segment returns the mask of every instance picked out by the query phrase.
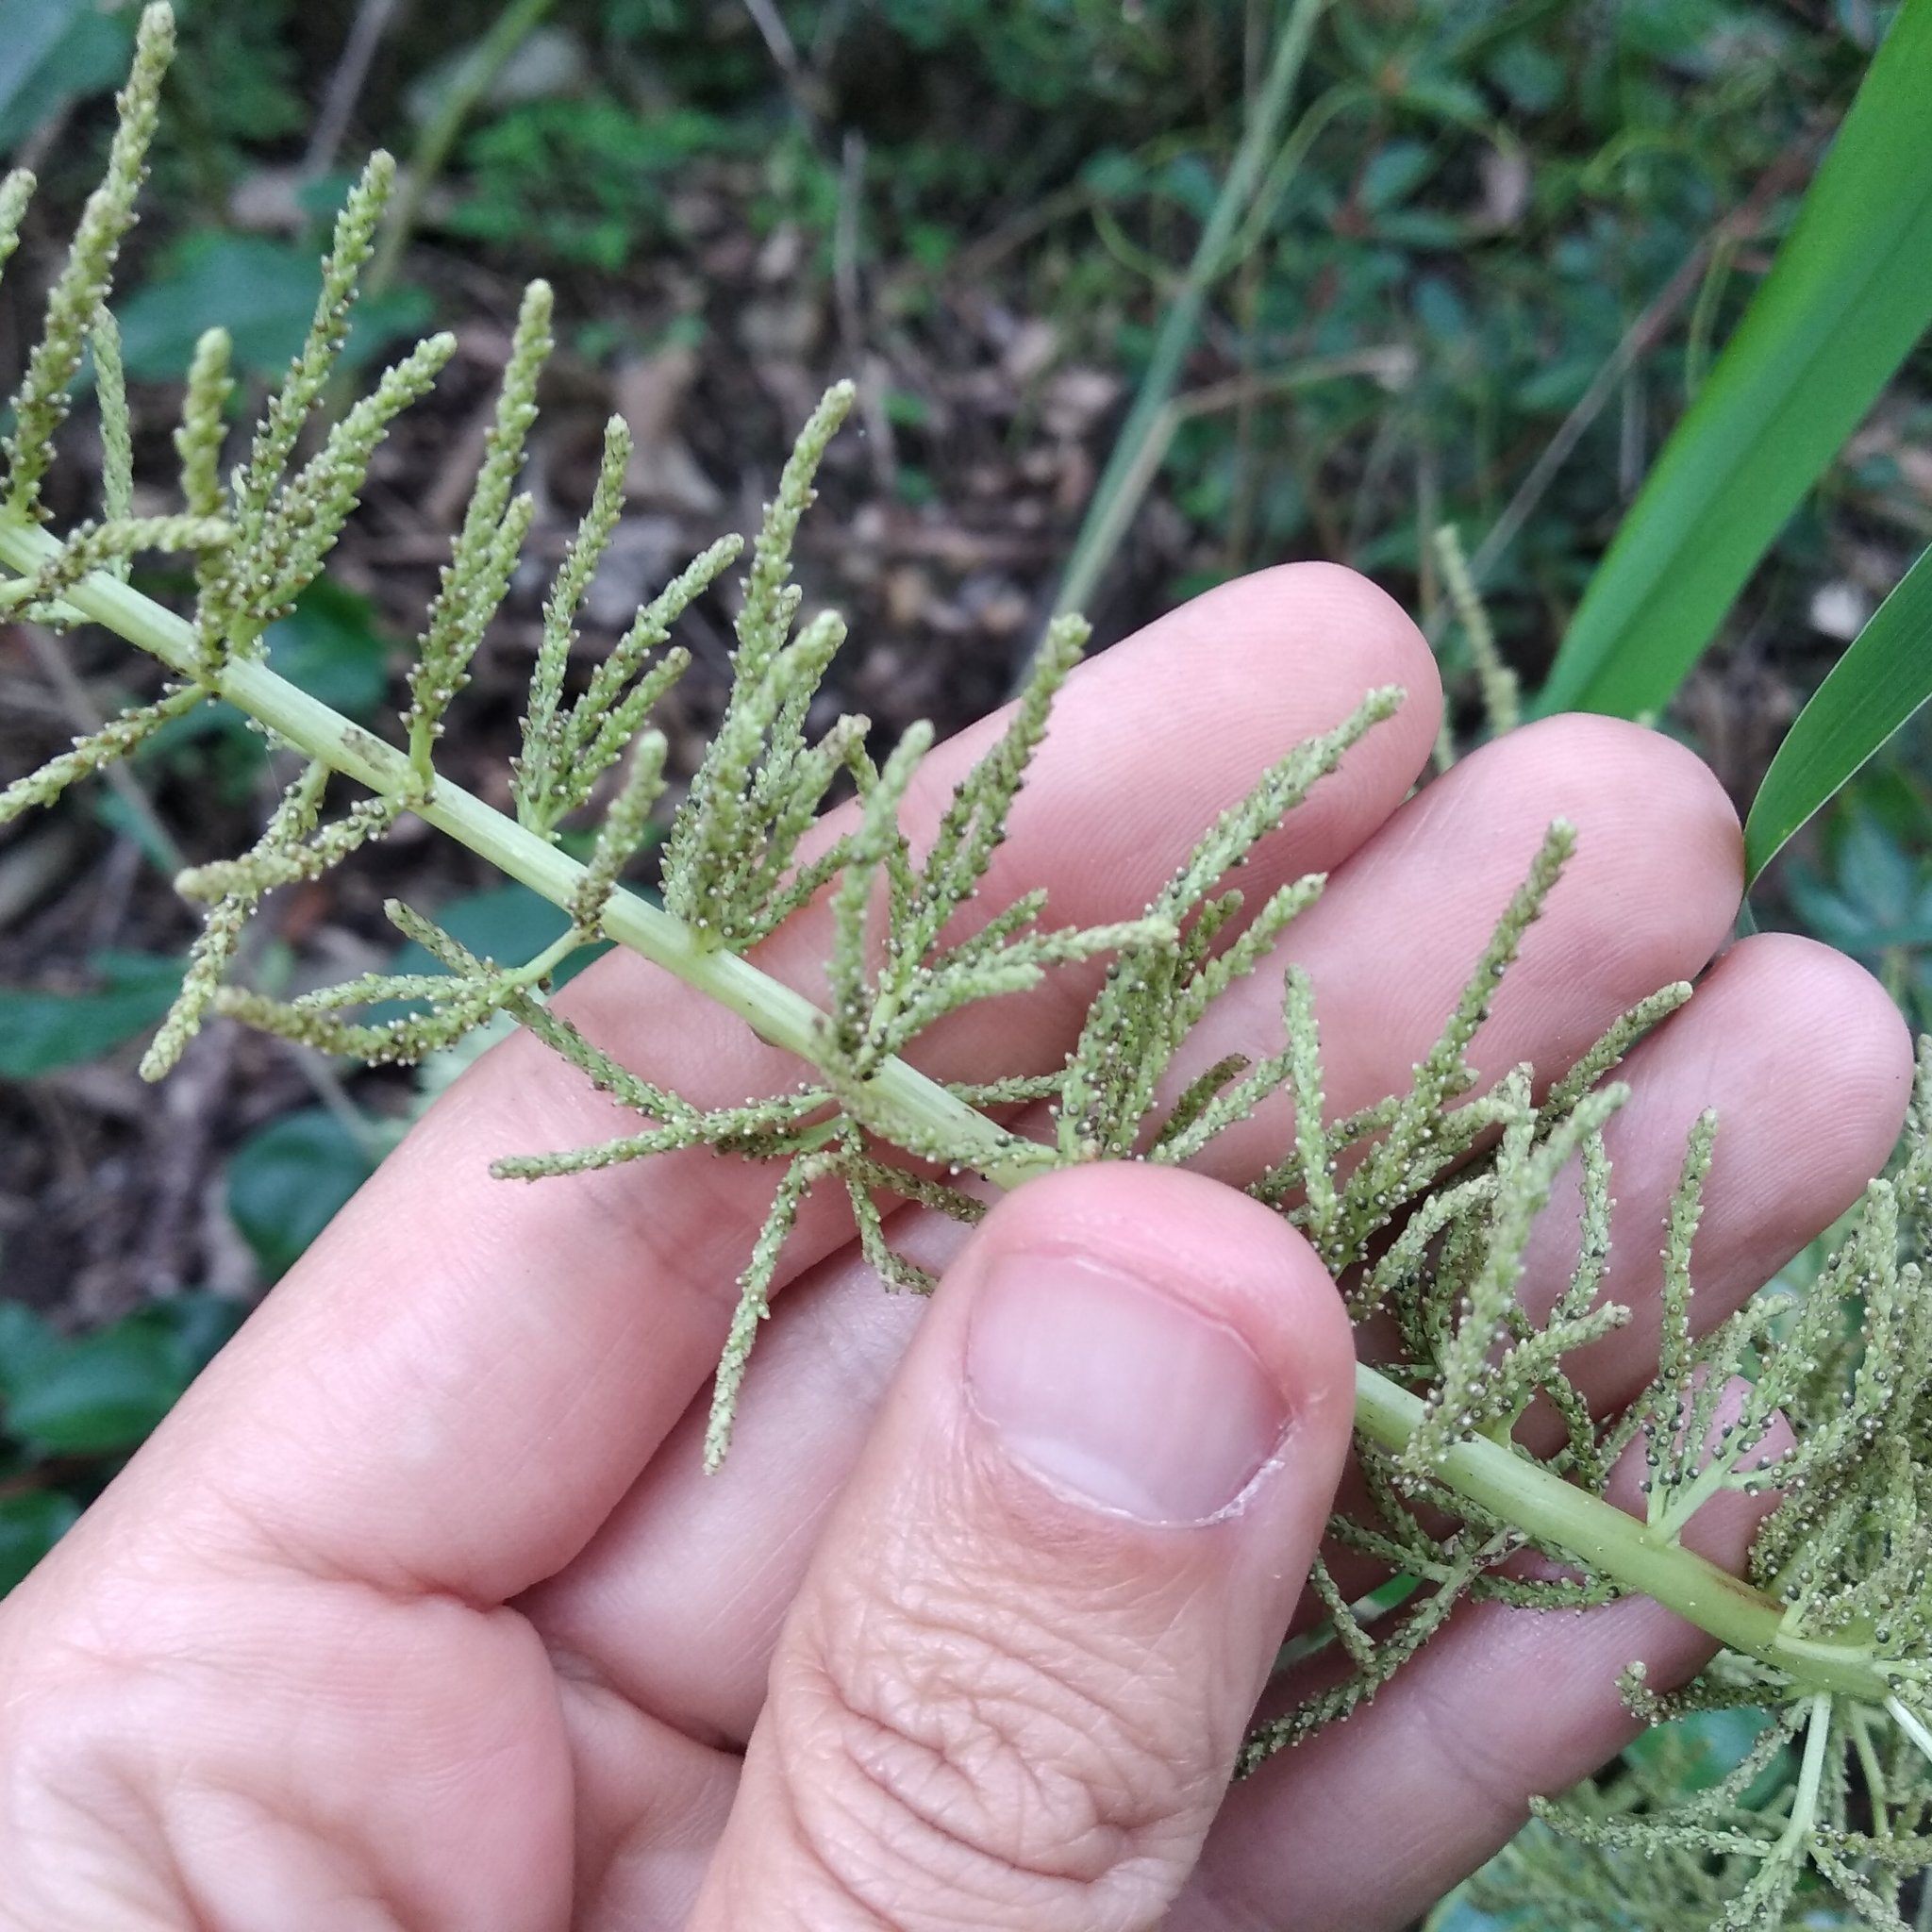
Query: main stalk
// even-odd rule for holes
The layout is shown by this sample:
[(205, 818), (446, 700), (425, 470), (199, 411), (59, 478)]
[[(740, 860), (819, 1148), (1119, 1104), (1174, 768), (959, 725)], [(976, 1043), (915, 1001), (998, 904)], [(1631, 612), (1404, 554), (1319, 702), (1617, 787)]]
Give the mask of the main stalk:
[[(1785, 1670), (1802, 1686), (1882, 1706), (1892, 1689), (1880, 1664), (1861, 1648), (1790, 1637), (1781, 1606), (1677, 1541), (1556, 1475), (1510, 1445), (1480, 1439), (1454, 1445), (1432, 1471), (1443, 1487), (1555, 1550), (1570, 1553), (1631, 1592), (1652, 1597), (1727, 1645)], [(208, 675), (201, 669), (195, 631), (186, 621), (117, 578), (97, 573), (65, 593), (65, 603), (269, 728), (286, 742), (378, 794), (406, 799), (414, 814), (561, 908), (570, 908), (585, 867), (495, 808), (439, 775), (425, 796), (407, 756), (255, 659), (236, 660)], [(607, 934), (740, 1016), (761, 1039), (812, 1064), (819, 1060), (827, 1022), (818, 1007), (738, 956), (704, 943), (681, 920), (622, 888), (607, 903), (600, 920)], [(985, 1153), (970, 1164), (1008, 1190), (1055, 1165), (1053, 1149), (1021, 1142), (903, 1059), (883, 1062), (869, 1083), (882, 1113)], [(1396, 1456), (1405, 1451), (1424, 1419), (1422, 1400), (1367, 1364), (1357, 1371), (1356, 1425), (1368, 1440)], [(0, 511), (0, 562), (24, 578), (39, 572), (61, 548), (51, 533)]]

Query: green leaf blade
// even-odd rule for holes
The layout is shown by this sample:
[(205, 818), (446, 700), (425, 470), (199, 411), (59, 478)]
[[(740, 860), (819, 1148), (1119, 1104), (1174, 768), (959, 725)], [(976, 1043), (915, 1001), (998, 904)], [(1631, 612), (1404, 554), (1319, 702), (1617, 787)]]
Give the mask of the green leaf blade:
[(368, 722), (379, 709), (387, 693), (390, 647), (377, 624), (373, 601), (323, 577), (311, 583), (302, 593), (292, 613), (270, 625), (264, 635), (271, 667), (323, 703), (360, 722)]
[(9, 1398), (6, 1410), (7, 1430), (42, 1456), (97, 1456), (130, 1450), (145, 1438), (180, 1395), (188, 1381), (165, 1335), (149, 1326), (124, 1322), (69, 1345), (46, 1369)]
[(180, 958), (108, 951), (97, 954), (92, 962), (102, 982), (98, 991), (75, 992), (0, 987), (0, 1080), (22, 1081), (101, 1058), (158, 1022), (166, 1013), (179, 986), (184, 964)]
[(125, 73), (132, 36), (130, 18), (102, 11), (85, 0), (10, 0), (4, 12), (5, 34), (0, 34), (0, 154), (10, 154), (26, 137), (79, 98), (111, 89)]
[[(192, 234), (172, 249), (156, 274), (118, 308), (127, 375), (138, 380), (175, 382), (187, 371), (204, 329), (219, 324), (231, 333), (235, 367), (242, 372), (276, 376), (301, 346), (315, 305), (318, 278), (315, 258), (303, 247), (258, 237), (204, 230)], [(398, 339), (419, 335), (431, 320), (432, 307), (423, 290), (406, 286), (359, 304), (343, 354), (344, 367), (361, 367)]]
[(0, 1498), (0, 1596), (13, 1590), (79, 1518), (79, 1505), (61, 1491), (33, 1489)]
[(243, 1141), (231, 1160), (227, 1180), (227, 1208), (269, 1277), (275, 1278), (287, 1271), (375, 1170), (375, 1160), (333, 1115), (319, 1108), (301, 1109), (275, 1120)]
[(1745, 830), (1746, 879), (1753, 883), (1791, 836), (1932, 696), (1932, 549), (1925, 551), (1875, 612), (1794, 722), (1774, 759), (1751, 808)]
[(1925, 102), (1932, 97), (1932, 0), (1906, 0), (1802, 206), (1774, 264), (1690, 410), (1674, 432), (1591, 582), (1564, 639), (1536, 710), (1584, 709), (1635, 717), (1661, 708), (1708, 644), (1762, 555), (1932, 320), (1932, 142), (1925, 138)]

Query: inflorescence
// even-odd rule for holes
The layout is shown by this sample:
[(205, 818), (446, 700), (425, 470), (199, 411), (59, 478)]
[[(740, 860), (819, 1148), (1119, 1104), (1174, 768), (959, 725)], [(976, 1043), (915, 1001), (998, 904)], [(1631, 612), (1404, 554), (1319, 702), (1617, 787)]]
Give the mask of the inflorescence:
[[(1630, 1318), (1601, 1293), (1612, 1234), (1607, 1123), (1626, 1095), (1609, 1077), (1631, 1045), (1691, 994), (1676, 985), (1638, 1005), (1540, 1101), (1525, 1065), (1481, 1091), (1468, 1051), (1575, 844), (1567, 824), (1551, 829), (1407, 1091), (1330, 1121), (1311, 983), (1289, 968), (1278, 1052), (1224, 1058), (1173, 1095), (1174, 1064), (1208, 1008), (1322, 892), (1311, 875), (1250, 907), (1228, 878), (1402, 694), (1374, 691), (1335, 729), (1291, 750), (1214, 826), (1140, 915), (1084, 929), (1048, 926), (1043, 891), (995, 910), (976, 902), (1055, 702), (1087, 639), (1077, 619), (1052, 625), (1000, 740), (955, 788), (922, 852), (904, 830), (902, 806), (932, 737), (917, 725), (880, 761), (863, 717), (808, 729), (843, 625), (830, 612), (803, 621), (791, 554), (819, 464), (853, 397), (836, 386), (807, 423), (750, 549), (724, 715), (663, 835), (661, 909), (623, 884), (664, 805), (667, 747), (649, 717), (688, 664), (673, 628), (741, 555), (736, 539), (715, 543), (647, 606), (587, 676), (572, 676), (576, 611), (621, 517), (629, 432), (609, 424), (594, 495), (547, 598), (506, 816), (441, 775), (436, 747), (519, 559), (533, 508), (516, 486), (550, 339), (551, 294), (539, 283), (525, 296), (479, 475), (422, 635), (395, 743), (335, 714), (266, 666), (262, 635), (323, 569), (391, 421), (430, 388), (454, 344), (432, 336), (330, 422), (326, 401), (394, 174), (378, 154), (342, 208), (308, 338), (225, 481), (229, 343), (210, 329), (185, 375), (177, 513), (133, 514), (131, 422), (108, 295), (142, 175), (174, 30), (165, 6), (143, 14), (105, 181), (88, 204), (12, 402), (0, 501), (0, 612), (58, 629), (103, 624), (164, 664), (165, 688), (0, 791), (0, 823), (45, 804), (205, 703), (237, 706), (295, 766), (256, 843), (178, 879), (205, 917), (178, 997), (142, 1065), (158, 1078), (212, 1012), (369, 1064), (415, 1061), (506, 1016), (532, 1031), (637, 1122), (605, 1144), (504, 1158), (502, 1176), (547, 1180), (691, 1146), (769, 1166), (775, 1182), (719, 1366), (706, 1459), (725, 1455), (741, 1387), (790, 1229), (813, 1188), (842, 1192), (866, 1257), (891, 1289), (924, 1292), (931, 1277), (894, 1248), (883, 1198), (977, 1220), (988, 1188), (1095, 1158), (1190, 1161), (1278, 1094), (1292, 1104), (1290, 1138), (1248, 1191), (1301, 1227), (1341, 1285), (1353, 1318), (1393, 1337), (1398, 1360), (1359, 1374), (1360, 1508), (1338, 1517), (1312, 1585), (1327, 1616), (1296, 1652), (1324, 1652), (1319, 1689), (1250, 1739), (1244, 1767), (1356, 1707), (1470, 1598), (1576, 1607), (1641, 1591), (1700, 1620), (1726, 1647), (1689, 1689), (1659, 1697), (1630, 1673), (1624, 1695), (1650, 1720), (1728, 1708), (1754, 1714), (1755, 1742), (1688, 1805), (1639, 1767), (1543, 1812), (1573, 1839), (1565, 1872), (1601, 1882), (1603, 1923), (1782, 1926), (1824, 1883), (1870, 1926), (1902, 1928), (1901, 1901), (1932, 1854), (1932, 1306), (1920, 1277), (1932, 1190), (1932, 1052), (1924, 1052), (1907, 1145), (1807, 1295), (1763, 1294), (1706, 1334), (1694, 1319), (1693, 1241), (1717, 1123), (1694, 1127), (1666, 1231), (1659, 1374), (1630, 1408), (1602, 1417), (1569, 1374), (1576, 1352)], [(230, 981), (243, 930), (267, 892), (326, 873), (414, 814), (548, 896), (570, 915), (569, 933), (530, 961), (482, 959), (403, 904), (389, 915), (441, 970), (366, 976), (281, 1001)], [(798, 1085), (731, 1107), (701, 1107), (618, 1063), (547, 1003), (552, 974), (575, 951), (623, 942), (727, 1006), (802, 1063)], [(908, 1059), (937, 1022), (1099, 955), (1109, 962), (1065, 1063), (942, 1085)], [(101, 515), (61, 538), (45, 530), (42, 493), (76, 374), (92, 352), (104, 458)], [(1749, 1590), (1712, 1578), (1682, 1533), (1722, 1491), (1777, 1496), (1751, 1552)], [(1573, 1275), (1540, 1317), (1521, 1298), (1530, 1230), (1566, 1171), (1581, 1174)], [(808, 905), (830, 909), (823, 1007), (769, 979), (743, 956)], [(1444, 558), (1499, 728), (1517, 700), (1451, 541)], [(184, 617), (130, 586), (133, 558), (158, 550), (191, 560), (196, 596)], [(0, 182), (0, 268), (13, 251), (33, 182), (20, 172)], [(1643, 1461), (1641, 1520), (1604, 1500), (1626, 1452)], [(836, 837), (820, 815), (837, 787), (856, 797)], [(1519, 1876), (1557, 1856), (1532, 1835), (1517, 1852)], [(560, 834), (588, 814), (595, 827), (579, 860)], [(1530, 1411), (1553, 1425), (1541, 1454), (1524, 1445)]]

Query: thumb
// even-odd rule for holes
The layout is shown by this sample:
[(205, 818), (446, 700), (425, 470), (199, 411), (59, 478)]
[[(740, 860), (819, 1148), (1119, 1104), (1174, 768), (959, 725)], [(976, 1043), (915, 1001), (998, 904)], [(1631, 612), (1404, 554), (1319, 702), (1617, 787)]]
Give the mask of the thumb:
[(999, 1204), (944, 1278), (782, 1631), (736, 1804), (692, 1920), (694, 1929), (1023, 1927), (1028, 1932), (1120, 1932), (1157, 1924), (1193, 1864), (1328, 1514), (1349, 1441), (1354, 1352), (1340, 1298), (1307, 1245), (1270, 1210), (1204, 1177), (1145, 1166), (1093, 1166), (1041, 1177)]

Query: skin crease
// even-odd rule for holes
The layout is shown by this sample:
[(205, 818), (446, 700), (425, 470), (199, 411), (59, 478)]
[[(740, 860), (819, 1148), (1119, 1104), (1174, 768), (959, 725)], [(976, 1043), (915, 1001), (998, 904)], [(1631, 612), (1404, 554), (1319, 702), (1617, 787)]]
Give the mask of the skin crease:
[[(284, 1281), (79, 1527), (0, 1609), (0, 1919), (5, 1930), (614, 1932), (617, 1928), (1022, 1926), (1046, 1932), (1397, 1927), (1630, 1734), (1613, 1678), (1638, 1656), (1662, 1685), (1708, 1654), (1700, 1634), (1644, 1601), (1578, 1615), (1465, 1609), (1375, 1704), (1227, 1792), (1226, 1772), (1301, 1589), (1347, 1454), (1352, 1341), (1331, 1286), (1287, 1224), (1231, 1190), (1282, 1145), (1278, 1108), (1217, 1148), (1207, 1174), (1103, 1166), (1047, 1176), (1003, 1201), (975, 1235), (903, 1208), (892, 1241), (946, 1274), (929, 1307), (880, 1293), (824, 1190), (791, 1240), (724, 1473), (697, 1472), (708, 1381), (772, 1175), (696, 1153), (527, 1188), (488, 1179), (494, 1156), (608, 1139), (616, 1117), (570, 1070), (521, 1037), (478, 1062)], [(1486, 1075), (1528, 1058), (1547, 1084), (1620, 1009), (1667, 979), (1707, 974), (1698, 996), (1630, 1057), (1631, 1106), (1610, 1131), (1619, 1205), (1613, 1290), (1639, 1316), (1580, 1369), (1606, 1413), (1641, 1388), (1656, 1336), (1656, 1241), (1690, 1121), (1711, 1101), (1723, 1119), (1697, 1252), (1697, 1321), (1713, 1324), (1856, 1197), (1896, 1137), (1911, 1072), (1905, 1028), (1880, 990), (1850, 961), (1789, 937), (1724, 945), (1740, 891), (1737, 821), (1709, 773), (1668, 740), (1603, 719), (1550, 720), (1481, 751), (1410, 799), (1437, 729), (1435, 669), (1412, 625), (1361, 578), (1305, 564), (1224, 586), (1083, 668), (1070, 684), (981, 903), (1046, 882), (1055, 924), (1136, 913), (1210, 819), (1284, 749), (1391, 681), (1410, 694), (1267, 843), (1240, 881), (1251, 899), (1310, 869), (1331, 880), (1262, 973), (1226, 996), (1180, 1070), (1277, 1044), (1284, 962), (1311, 971), (1334, 1112), (1386, 1092), (1425, 1047), (1551, 816), (1572, 818), (1581, 844), (1474, 1049)], [(1204, 1521), (1140, 1522), (1042, 1475), (974, 1376), (1004, 1280), (1043, 1293), (1066, 1266), (1141, 1285), (1285, 1419), (1234, 1505)], [(559, 1005), (607, 1050), (699, 1101), (737, 1099), (795, 1076), (731, 1018), (617, 954), (575, 982)], [(955, 1017), (921, 1049), (940, 1075), (1056, 1063), (1091, 973)], [(998, 731), (991, 721), (937, 753), (908, 808), (916, 852), (961, 766)], [(1563, 1191), (1537, 1230), (1526, 1294), (1545, 1299), (1569, 1264)], [(809, 992), (824, 936), (803, 921), (759, 960)], [(1740, 1561), (1750, 1516), (1730, 1498), (1695, 1525), (1701, 1548)]]

